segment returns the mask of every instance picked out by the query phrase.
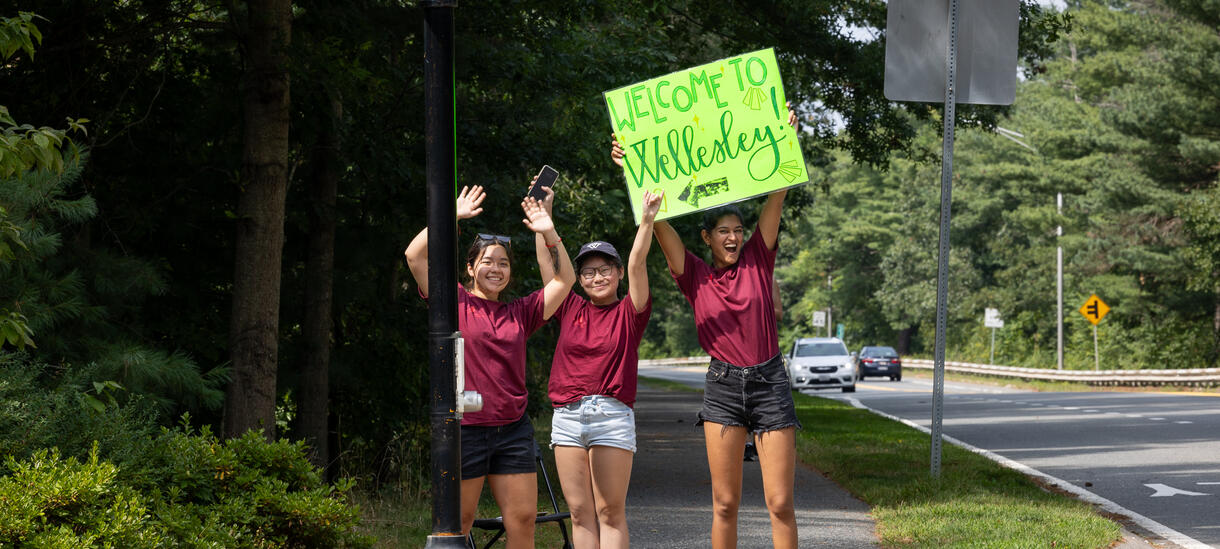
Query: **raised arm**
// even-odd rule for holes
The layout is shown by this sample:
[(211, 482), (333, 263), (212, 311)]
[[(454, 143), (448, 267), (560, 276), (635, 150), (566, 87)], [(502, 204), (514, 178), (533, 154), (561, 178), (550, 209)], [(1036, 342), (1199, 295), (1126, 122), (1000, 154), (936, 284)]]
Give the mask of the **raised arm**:
[(636, 312), (641, 312), (646, 306), (650, 293), (647, 265), (646, 260), (651, 244), (650, 234), (653, 232), (654, 220), (663, 198), (663, 193), (655, 195), (648, 191), (644, 191), (643, 200), (642, 222), (639, 227), (629, 255), (627, 264), (628, 292)]
[[(404, 253), (411, 273), (424, 298), (429, 297), (428, 277), (429, 273), (428, 258), (428, 228), (425, 227), (411, 242)], [(456, 216), (458, 220), (473, 218), (482, 212), (481, 204), (486, 196), (481, 185), (470, 188), (464, 186), (456, 200)]]
[(554, 277), (545, 283), (543, 290), (544, 305), (543, 318), (548, 319), (554, 314), (568, 295), (576, 281), (576, 275), (570, 259), (556, 230), (553, 221), (544, 208), (539, 202), (530, 197), (526, 197), (521, 204), (526, 217), (523, 221), (529, 229), (545, 238), (544, 246), (556, 251), (558, 268)]
[[(670, 271), (674, 274), (679, 276), (684, 272), (685, 246), (675, 230), (666, 221), (656, 221), (653, 227), (653, 232), (660, 246), (665, 257)], [(624, 158), (625, 154), (619, 143), (612, 137), (611, 157), (613, 162), (621, 168), (624, 166)]]
[[(555, 278), (558, 265), (558, 259), (557, 248), (547, 246), (546, 237), (540, 233), (535, 233), (535, 249), (543, 286)], [(554, 191), (548, 187), (544, 187), (546, 198), (540, 203), (547, 214), (554, 220), (553, 213)], [(538, 179), (535, 175), (534, 180)]]
[[(772, 250), (776, 248), (783, 203), (787, 193), (787, 188), (770, 193), (759, 217), (758, 229), (761, 233), (767, 248)], [(788, 109), (788, 123), (795, 129), (799, 130), (798, 119), (789, 101), (786, 105)]]

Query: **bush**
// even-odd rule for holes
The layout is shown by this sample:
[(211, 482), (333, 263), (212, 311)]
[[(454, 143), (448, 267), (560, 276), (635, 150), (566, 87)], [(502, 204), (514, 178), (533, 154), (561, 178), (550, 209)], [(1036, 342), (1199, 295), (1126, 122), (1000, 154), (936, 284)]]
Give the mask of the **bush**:
[[(360, 511), (349, 501), (350, 480), (331, 486), (308, 461), (303, 443), (268, 442), (258, 432), (222, 442), (206, 428), (195, 432), (185, 415), (177, 428), (156, 428), (156, 415), (136, 398), (124, 404), (86, 394), (90, 373), (76, 374), (77, 382), (48, 374), (63, 370), (30, 362), (25, 356), (0, 352), (0, 452), (8, 458), (0, 467), (0, 547), (36, 547), (74, 549), (82, 547), (302, 548), (371, 547), (372, 539), (355, 533)], [(102, 408), (91, 405), (104, 400)]]
[(0, 479), (0, 546), (62, 548), (99, 547), (149, 548), (161, 546), (169, 540), (160, 526), (150, 519), (144, 499), (132, 490), (115, 482), (118, 470), (113, 464), (99, 462), (96, 447), (86, 462), (80, 463), (75, 458), (61, 459), (57, 450), (41, 450), (28, 460), (19, 461), (9, 456), (5, 466), (13, 473)]

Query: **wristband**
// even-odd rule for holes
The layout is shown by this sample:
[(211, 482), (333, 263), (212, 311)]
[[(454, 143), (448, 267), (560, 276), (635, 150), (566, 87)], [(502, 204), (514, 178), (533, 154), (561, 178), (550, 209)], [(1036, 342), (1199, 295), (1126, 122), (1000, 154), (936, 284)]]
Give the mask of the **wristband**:
[(548, 248), (554, 248), (559, 245), (562, 242), (562, 238), (559, 238), (557, 242), (554, 244), (546, 244), (544, 245)]

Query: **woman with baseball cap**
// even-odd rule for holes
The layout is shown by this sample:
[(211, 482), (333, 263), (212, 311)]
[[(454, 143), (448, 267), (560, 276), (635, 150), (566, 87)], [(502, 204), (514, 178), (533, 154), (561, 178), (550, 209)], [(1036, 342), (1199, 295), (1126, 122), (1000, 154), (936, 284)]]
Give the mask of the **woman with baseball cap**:
[[(797, 531), (794, 508), (795, 428), (799, 425), (786, 371), (779, 351), (773, 275), (785, 189), (769, 194), (754, 231), (747, 240), (741, 213), (734, 205), (715, 209), (705, 215), (701, 238), (711, 251), (711, 265), (688, 250), (674, 228), (664, 221), (655, 223), (654, 233), (681, 292), (692, 305), (699, 342), (711, 358), (705, 384), (704, 403), (696, 423), (703, 426), (713, 494), (712, 548), (719, 549), (736, 547), (738, 510), (741, 498), (743, 452), (749, 433), (754, 433), (775, 548), (797, 548)], [(624, 152), (617, 142), (612, 143), (611, 158), (622, 167)], [(796, 128), (797, 118), (789, 105), (789, 124)]]
[(551, 369), (548, 393), (553, 405), (552, 440), (560, 483), (572, 517), (574, 546), (579, 549), (597, 547), (603, 549), (628, 548), (629, 542), (625, 503), (636, 444), (633, 406), (637, 387), (638, 348), (652, 309), (646, 264), (654, 221), (663, 196), (644, 192), (642, 218), (627, 261), (626, 272), (628, 283), (627, 299), (620, 299), (618, 291), (624, 272), (622, 259), (613, 245), (602, 240), (583, 244), (575, 258), (577, 279), (587, 298), (572, 292), (555, 312), (561, 328)]
[[(466, 389), (481, 393), (485, 405), (481, 411), (464, 413), (461, 424), (462, 471), (461, 490), (462, 534), (470, 531), (485, 478), (502, 513), (509, 549), (533, 548), (537, 500), (534, 430), (525, 414), (527, 394), (525, 383), (526, 339), (554, 314), (571, 290), (576, 274), (548, 211), (529, 196), (521, 204), (527, 218), (522, 221), (537, 235), (536, 254), (540, 262), (548, 265), (543, 288), (510, 302), (502, 299), (512, 273), (510, 237), (479, 233), (468, 251), (465, 265), (470, 287), (458, 286), (458, 325), (464, 339)], [(428, 228), (424, 228), (404, 252), (422, 298), (428, 298)], [(481, 185), (462, 189), (456, 201), (458, 221), (479, 216), (485, 195)]]

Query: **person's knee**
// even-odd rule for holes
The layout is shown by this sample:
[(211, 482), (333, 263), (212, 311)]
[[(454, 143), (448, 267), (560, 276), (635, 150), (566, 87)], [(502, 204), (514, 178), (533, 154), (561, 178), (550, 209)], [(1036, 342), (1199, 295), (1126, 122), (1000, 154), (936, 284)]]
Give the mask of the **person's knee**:
[(524, 533), (533, 532), (535, 525), (536, 514), (527, 509), (506, 511), (503, 517), (506, 530)]
[(597, 510), (597, 514), (599, 522), (608, 526), (617, 527), (625, 525), (626, 521), (625, 506), (625, 502), (599, 502)]
[(573, 523), (582, 525), (596, 523), (596, 516), (597, 511), (591, 502), (584, 500), (569, 500), (568, 503), (570, 513)]
[(766, 505), (771, 515), (779, 519), (784, 520), (794, 518), (794, 504), (792, 494), (781, 494), (777, 495), (766, 495)]
[(736, 518), (740, 502), (740, 496), (733, 494), (713, 494), (713, 511), (718, 516), (726, 518)]

